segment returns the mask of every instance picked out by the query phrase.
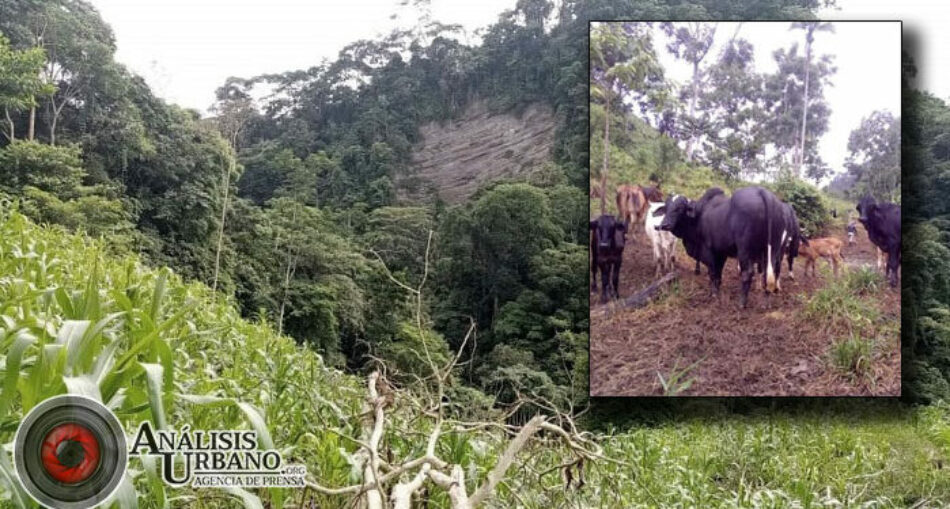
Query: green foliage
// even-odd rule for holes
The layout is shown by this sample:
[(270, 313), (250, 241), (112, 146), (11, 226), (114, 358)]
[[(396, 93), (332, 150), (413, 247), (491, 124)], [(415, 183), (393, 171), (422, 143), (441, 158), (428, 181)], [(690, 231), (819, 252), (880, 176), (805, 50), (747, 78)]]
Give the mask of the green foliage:
[(31, 186), (65, 199), (76, 197), (85, 174), (81, 159), (81, 149), (78, 145), (52, 146), (32, 141), (15, 141), (0, 150), (0, 189), (14, 195), (20, 194), (24, 187)]
[(442, 336), (430, 330), (419, 330), (417, 324), (406, 321), (399, 324), (399, 328), (396, 334), (390, 341), (380, 341), (374, 354), (390, 363), (394, 370), (393, 379), (402, 383), (411, 384), (429, 376), (432, 372), (432, 366), (442, 367), (448, 364), (451, 357), (447, 344)]
[(880, 201), (898, 201), (901, 193), (901, 149), (900, 145), (901, 135), (900, 118), (888, 112), (877, 111), (862, 120), (860, 125), (851, 132), (848, 144), (849, 155), (845, 165), (853, 181), (853, 187), (848, 190), (848, 195), (856, 201), (866, 194), (870, 194)]
[(950, 251), (947, 247), (950, 234), (946, 196), (950, 156), (945, 134), (950, 126), (950, 109), (945, 102), (927, 93), (907, 89), (903, 90), (902, 184), (903, 199), (902, 322), (902, 367), (904, 393), (910, 401), (928, 402), (950, 399), (950, 334), (948, 314), (950, 298)]
[[(0, 29), (0, 108), (8, 115), (37, 106), (40, 98), (51, 94), (56, 90), (53, 85), (45, 83), (40, 76), (40, 72), (45, 64), (45, 52), (40, 47), (21, 50), (16, 50), (10, 47), (9, 41)], [(14, 140), (16, 135), (14, 123), (8, 122), (3, 131), (9, 142)]]
[[(339, 455), (337, 450), (318, 449), (312, 442), (298, 440), (309, 432), (314, 418), (336, 416), (344, 407), (349, 415), (357, 415), (361, 399), (354, 397), (355, 381), (325, 367), (317, 355), (274, 333), (269, 324), (252, 324), (242, 320), (234, 309), (200, 284), (187, 284), (169, 271), (146, 269), (136, 257), (116, 259), (103, 256), (103, 243), (36, 226), (4, 205), (0, 212), (0, 341), (4, 346), (6, 366), (0, 401), (3, 440), (10, 441), (20, 418), (41, 400), (62, 393), (83, 393), (110, 404), (130, 433), (145, 419), (177, 429), (187, 424), (193, 429), (253, 428), (276, 445), (297, 444), (296, 454), (314, 464)], [(172, 490), (149, 475), (134, 478), (133, 488), (141, 502), (166, 499), (172, 495), (214, 499), (206, 490)], [(284, 490), (266, 490), (250, 496), (280, 507)], [(9, 494), (14, 489), (4, 477), (4, 491)], [(2, 452), (3, 464), (10, 464), (9, 452)], [(133, 468), (141, 471), (149, 468), (133, 461)], [(359, 426), (358, 417), (348, 425)]]
[(108, 235), (111, 239), (110, 247), (126, 251), (136, 236), (133, 230), (132, 215), (124, 201), (114, 198), (115, 192), (104, 185), (87, 186), (81, 185), (87, 176), (82, 166), (80, 146), (76, 145), (52, 146), (32, 141), (16, 140), (0, 150), (0, 190), (22, 199), (22, 211), (36, 221), (61, 225), (72, 230), (82, 229), (93, 235)]
[(815, 186), (793, 176), (786, 174), (770, 186), (780, 199), (794, 208), (802, 231), (807, 237), (819, 237), (824, 234), (831, 220), (831, 214), (826, 200)]

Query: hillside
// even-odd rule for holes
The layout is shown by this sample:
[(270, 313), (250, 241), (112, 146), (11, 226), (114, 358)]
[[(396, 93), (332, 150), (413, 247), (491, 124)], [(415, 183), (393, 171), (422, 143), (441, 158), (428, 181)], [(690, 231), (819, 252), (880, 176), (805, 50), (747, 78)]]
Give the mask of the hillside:
[(402, 196), (408, 198), (431, 189), (447, 204), (455, 204), (465, 200), (484, 184), (500, 178), (521, 175), (527, 170), (551, 159), (551, 149), (554, 143), (556, 123), (549, 106), (539, 103), (528, 106), (521, 114), (492, 112), (483, 100), (472, 104), (456, 119), (445, 122), (430, 122), (420, 126), (421, 142), (412, 149), (411, 177), (416, 183), (417, 189)]

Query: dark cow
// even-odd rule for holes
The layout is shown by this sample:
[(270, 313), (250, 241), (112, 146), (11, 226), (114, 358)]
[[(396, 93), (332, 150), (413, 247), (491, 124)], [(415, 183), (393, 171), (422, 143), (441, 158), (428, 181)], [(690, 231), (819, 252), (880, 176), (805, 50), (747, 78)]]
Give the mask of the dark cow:
[(664, 202), (664, 197), (662, 192), (659, 188), (659, 185), (651, 187), (652, 186), (641, 186), (641, 189), (646, 199), (651, 202)]
[(718, 295), (724, 265), (728, 257), (738, 258), (741, 270), (742, 287), (741, 306), (746, 308), (755, 264), (764, 272), (764, 286), (768, 292), (777, 291), (783, 253), (783, 235), (788, 236), (782, 202), (769, 191), (760, 187), (748, 187), (737, 190), (731, 198), (727, 198), (722, 190), (717, 188), (709, 189), (702, 198), (694, 202), (680, 196), (667, 201), (667, 214), (659, 228), (670, 231), (676, 236), (682, 239), (688, 254), (692, 251), (697, 259), (707, 266), (710, 277), (712, 294)]
[(869, 240), (887, 255), (886, 275), (892, 287), (896, 287), (898, 282), (897, 273), (901, 260), (901, 209), (899, 205), (884, 202), (878, 203), (869, 195), (861, 199), (856, 208), (860, 215), (859, 220), (865, 228), (868, 234)]
[(596, 292), (596, 277), (598, 269), (601, 274), (602, 281), (601, 302), (607, 302), (609, 286), (611, 296), (619, 298), (619, 276), (627, 226), (624, 222), (618, 221), (611, 215), (603, 215), (590, 222), (591, 237), (590, 244), (590, 250), (592, 255), (591, 270), (591, 290)]
[(796, 213), (792, 206), (783, 202), (783, 216), (785, 224), (785, 231), (788, 234), (783, 237), (783, 248), (787, 253), (788, 266), (789, 272), (789, 278), (794, 280), (793, 261), (798, 255), (801, 244), (807, 245), (808, 241), (802, 235)]

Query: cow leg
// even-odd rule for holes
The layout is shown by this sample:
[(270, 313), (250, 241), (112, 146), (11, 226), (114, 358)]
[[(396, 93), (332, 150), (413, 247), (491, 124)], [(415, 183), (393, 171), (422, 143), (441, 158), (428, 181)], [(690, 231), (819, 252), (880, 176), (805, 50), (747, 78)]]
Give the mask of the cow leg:
[(619, 260), (613, 264), (612, 284), (614, 297), (620, 299), (619, 290), (619, 277), (621, 265), (621, 261)]
[(713, 255), (713, 263), (708, 267), (710, 280), (712, 287), (712, 295), (718, 299), (723, 269), (726, 262), (726, 256)]
[(741, 283), (741, 302), (740, 304), (742, 308), (747, 308), (748, 295), (752, 285), (754, 274), (754, 264), (748, 261), (743, 269), (742, 264), (740, 261)]
[(695, 261), (695, 265), (694, 274), (696, 275), (700, 275), (701, 272), (700, 267), (700, 262), (698, 259)]
[(605, 262), (600, 266), (601, 280), (601, 303), (607, 303), (607, 296), (608, 288), (610, 284), (610, 263)]
[(896, 288), (898, 284), (898, 270), (900, 258), (900, 253), (899, 249), (892, 249), (887, 257), (887, 270), (889, 277), (889, 282), (892, 287)]

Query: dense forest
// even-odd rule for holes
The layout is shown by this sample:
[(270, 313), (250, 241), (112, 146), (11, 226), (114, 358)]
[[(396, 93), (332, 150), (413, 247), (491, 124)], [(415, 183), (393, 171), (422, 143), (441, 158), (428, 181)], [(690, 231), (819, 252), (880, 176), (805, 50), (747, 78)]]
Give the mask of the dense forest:
[[(479, 46), (458, 43), (459, 27), (441, 24), (424, 15), (416, 28), (349, 44), (334, 61), (280, 74), (230, 79), (219, 88), (208, 119), (158, 100), (143, 81), (114, 60), (115, 42), (111, 30), (92, 6), (82, 1), (0, 2), (3, 64), (18, 73), (3, 84), (4, 134), (0, 156), (4, 192), (24, 199), (23, 209), (34, 219), (111, 237), (113, 246), (142, 253), (151, 263), (168, 266), (233, 298), (245, 316), (266, 319), (281, 331), (316, 349), (335, 365), (358, 371), (374, 356), (404, 360), (398, 369), (414, 372), (413, 354), (422, 339), (406, 334), (405, 293), (389, 281), (389, 272), (414, 287), (422, 277), (428, 251), (431, 295), (425, 312), (442, 355), (454, 350), (472, 318), (479, 332), (477, 348), (469, 346), (466, 381), (504, 401), (517, 391), (539, 391), (562, 404), (586, 400), (585, 244), (581, 241), (588, 171), (587, 104), (587, 20), (623, 15), (735, 18), (747, 16), (747, 10), (718, 2), (646, 6), (603, 2), (523, 1), (485, 30)], [(451, 119), (476, 99), (486, 99), (495, 112), (518, 112), (533, 103), (547, 103), (556, 114), (557, 128), (551, 162), (514, 181), (495, 181), (461, 206), (447, 207), (436, 198), (408, 204), (397, 200), (397, 185), (413, 186), (410, 158), (421, 123)], [(798, 6), (756, 5), (762, 17), (804, 16), (819, 3)]]
[[(588, 211), (588, 19), (809, 19), (825, 1), (520, 1), (485, 30), (480, 45), (462, 45), (456, 36), (458, 27), (431, 22), (343, 48), (336, 60), (286, 73), (228, 79), (219, 89), (208, 119), (157, 98), (142, 79), (115, 61), (116, 39), (94, 7), (82, 0), (0, 0), (0, 194), (5, 196), (0, 256), (5, 272), (29, 277), (33, 288), (62, 288), (65, 300), (32, 291), (30, 285), (0, 285), (0, 312), (51, 344), (55, 338), (37, 323), (104, 318), (107, 311), (129, 312), (90, 344), (103, 349), (111, 338), (162, 337), (140, 354), (143, 365), (165, 364), (161, 385), (145, 379), (142, 369), (121, 372), (129, 394), (121, 415), (131, 420), (160, 415), (150, 390), (163, 387), (162, 398), (174, 425), (228, 426), (255, 420), (232, 403), (252, 400), (262, 412), (277, 444), (297, 443), (295, 453), (328, 485), (351, 482), (357, 447), (341, 437), (357, 434), (363, 386), (331, 367), (364, 376), (385, 361), (391, 383), (408, 388), (429, 372), (420, 350), (440, 364), (463, 352), (445, 389), (454, 407), (494, 418), (493, 409), (530, 395), (537, 407), (518, 406), (508, 422), (525, 422), (539, 408), (581, 408), (587, 401), (587, 245), (581, 228)], [(584, 424), (592, 429), (630, 422), (632, 407), (651, 411), (635, 417), (659, 425), (604, 438), (605, 454), (626, 458), (589, 468), (591, 483), (616, 489), (536, 487), (538, 479), (559, 469), (571, 476), (552, 448), (533, 456), (533, 468), (502, 489), (498, 506), (670, 504), (692, 495), (696, 506), (741, 499), (741, 505), (814, 500), (833, 505), (836, 498), (898, 505), (939, 500), (950, 491), (933, 466), (948, 454), (946, 408), (936, 401), (948, 397), (946, 238), (939, 203), (921, 195), (910, 239), (921, 244), (905, 278), (905, 391), (910, 400), (934, 405), (923, 409), (861, 406), (854, 412), (868, 418), (830, 416), (816, 409), (791, 410), (777, 419), (736, 416), (719, 422), (724, 412), (749, 410), (744, 403), (710, 402), (682, 423), (667, 419), (676, 404), (599, 402)], [(518, 112), (538, 102), (555, 112), (557, 130), (550, 161), (521, 177), (488, 184), (465, 203), (450, 207), (435, 197), (408, 203), (399, 199), (401, 185), (411, 186), (413, 149), (420, 124), (456, 117), (476, 100), (487, 101), (495, 112)], [(941, 122), (950, 118), (943, 102), (924, 93), (905, 95), (904, 178), (910, 192), (937, 193), (943, 152)], [(500, 447), (498, 436), (447, 432), (438, 451), (483, 478)], [(413, 400), (392, 409), (402, 427), (387, 431), (385, 440), (398, 457), (419, 452), (411, 433), (427, 409)], [(28, 383), (3, 390), (4, 433), (25, 405)], [(144, 500), (168, 501), (162, 486), (143, 476), (137, 483)], [(779, 473), (765, 456), (782, 455), (802, 460)], [(20, 338), (12, 320), (3, 322), (4, 349)], [(281, 489), (259, 494), (274, 508), (285, 505)], [(23, 380), (37, 381), (43, 364), (24, 363)], [(54, 375), (38, 397), (68, 390)], [(81, 307), (90, 294), (108, 299), (101, 308)], [(186, 282), (140, 266), (169, 267)], [(340, 497), (317, 498), (316, 504), (346, 506)], [(854, 489), (853, 478), (868, 476), (867, 490)], [(124, 339), (111, 342), (110, 352), (126, 352)], [(895, 449), (914, 451), (906, 462), (892, 453)], [(692, 444), (707, 452), (704, 461), (692, 456)], [(60, 231), (83, 231), (101, 243)], [(659, 158), (683, 158), (673, 147)], [(335, 433), (316, 434), (314, 422)], [(813, 465), (823, 454), (837, 459)]]

